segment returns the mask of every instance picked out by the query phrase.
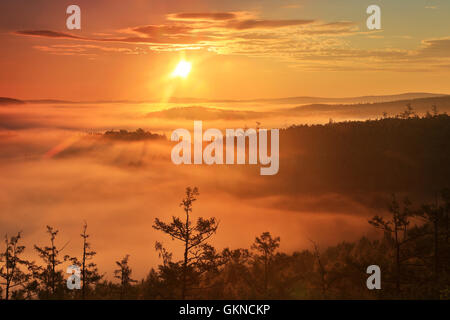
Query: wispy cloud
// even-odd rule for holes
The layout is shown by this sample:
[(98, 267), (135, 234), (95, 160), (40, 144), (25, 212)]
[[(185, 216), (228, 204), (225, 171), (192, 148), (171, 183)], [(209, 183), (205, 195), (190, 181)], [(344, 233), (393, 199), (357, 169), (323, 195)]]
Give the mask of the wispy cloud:
[(132, 48), (109, 46), (104, 46), (89, 44), (58, 44), (56, 45), (51, 45), (47, 46), (43, 45), (39, 45), (33, 46), (33, 48), (41, 51), (46, 52), (57, 55), (76, 55), (93, 56), (97, 56), (99, 52), (123, 53), (124, 54), (138, 54), (142, 51), (137, 48), (132, 49)]
[(287, 5), (282, 5), (281, 8), (286, 9), (294, 9), (301, 8), (301, 5), (299, 4), (285, 4)]
[[(68, 46), (37, 46), (33, 48), (54, 54), (77, 55), (91, 55), (102, 51), (129, 54), (154, 51), (206, 50), (220, 54), (232, 54), (275, 58), (295, 63), (297, 67), (303, 67), (307, 69), (342, 70), (358, 69), (373, 70), (388, 69), (397, 70), (405, 67), (405, 61), (416, 65), (408, 65), (409, 70), (421, 70), (423, 66), (417, 65), (426, 61), (437, 65), (449, 62), (450, 40), (446, 38), (425, 40), (414, 50), (397, 49), (393, 48), (371, 50), (353, 46), (346, 38), (359, 35), (380, 38), (384, 35), (360, 31), (357, 24), (351, 21), (337, 21), (325, 22), (318, 20), (306, 19), (284, 20), (265, 19), (253, 12), (241, 11), (239, 12), (209, 12), (177, 13), (167, 14), (165, 23), (135, 26), (118, 30), (109, 35), (79, 36), (64, 32), (44, 30), (33, 30), (17, 31), (16, 35), (95, 42), (95, 45)], [(114, 48), (114, 43), (122, 43), (120, 47)], [(107, 47), (99, 43), (111, 43)], [(125, 47), (133, 44), (133, 49)], [(139, 50), (135, 49), (138, 44)]]
[(77, 39), (84, 39), (84, 38), (67, 33), (55, 31), (45, 30), (24, 30), (22, 31), (16, 31), (15, 33), (19, 35), (34, 36), (39, 37), (56, 38)]
[(194, 20), (201, 21), (220, 21), (237, 19), (243, 13), (223, 12), (212, 13), (208, 12), (204, 12), (202, 13), (181, 13), (169, 14), (168, 17), (169, 20), (181, 20), (196, 21)]

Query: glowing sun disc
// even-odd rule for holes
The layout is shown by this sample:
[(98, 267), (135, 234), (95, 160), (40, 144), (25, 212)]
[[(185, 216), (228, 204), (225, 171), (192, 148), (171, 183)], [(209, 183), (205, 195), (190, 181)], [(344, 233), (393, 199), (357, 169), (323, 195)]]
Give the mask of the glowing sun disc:
[(175, 69), (172, 74), (172, 77), (177, 77), (186, 78), (190, 72), (192, 67), (191, 63), (184, 61), (180, 61)]

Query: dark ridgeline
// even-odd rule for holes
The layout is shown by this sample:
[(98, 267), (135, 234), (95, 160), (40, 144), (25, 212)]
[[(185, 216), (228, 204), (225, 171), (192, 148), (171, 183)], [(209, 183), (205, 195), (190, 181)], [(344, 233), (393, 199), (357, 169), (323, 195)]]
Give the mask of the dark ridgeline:
[[(181, 204), (184, 214), (183, 218), (173, 217), (169, 224), (155, 218), (154, 228), (165, 233), (184, 247), (182, 260), (173, 260), (173, 254), (157, 241), (155, 248), (163, 263), (156, 268), (152, 268), (146, 278), (139, 281), (132, 279), (128, 255), (116, 262), (118, 268), (113, 275), (120, 281), (102, 279), (93, 260), (95, 253), (89, 246), (86, 223), (82, 232), (83, 248), (79, 258), (60, 255), (64, 248), (56, 248), (55, 241), (58, 231), (48, 226), (49, 246), (34, 246), (41, 259), (40, 263), (30, 262), (23, 258), (25, 247), (20, 244), (21, 234), (10, 238), (6, 237), (5, 246), (0, 249), (0, 294), (3, 299), (281, 299), (450, 299), (450, 259), (449, 226), (450, 196), (449, 188), (450, 116), (439, 114), (436, 109), (420, 119), (409, 105), (399, 117), (361, 122), (335, 123), (322, 126), (303, 126), (286, 129), (284, 139), (294, 142), (309, 152), (303, 159), (312, 165), (316, 160), (325, 171), (320, 177), (322, 185), (311, 186), (318, 189), (324, 186), (352, 190), (367, 181), (366, 190), (391, 193), (392, 198), (369, 223), (382, 231), (379, 239), (373, 240), (363, 237), (357, 242), (343, 242), (327, 248), (320, 248), (318, 243), (312, 241), (312, 250), (304, 250), (288, 254), (278, 251), (281, 239), (266, 232), (257, 237), (250, 249), (224, 249), (220, 252), (207, 242), (218, 230), (217, 219), (195, 217), (193, 205), (199, 194), (197, 188), (187, 188)], [(71, 261), (81, 267), (82, 290), (68, 290), (66, 286), (67, 275), (61, 270), (63, 261)], [(381, 266), (381, 290), (368, 290), (366, 286), (366, 267), (374, 264)], [(288, 163), (272, 181), (276, 187), (277, 180), (285, 174), (301, 173)], [(329, 169), (329, 163), (339, 163), (347, 158), (347, 166)], [(409, 192), (414, 196), (398, 201), (398, 197)], [(347, 178), (338, 185), (341, 174)], [(415, 197), (418, 190), (422, 192), (422, 197)], [(426, 191), (433, 195), (426, 200)]]

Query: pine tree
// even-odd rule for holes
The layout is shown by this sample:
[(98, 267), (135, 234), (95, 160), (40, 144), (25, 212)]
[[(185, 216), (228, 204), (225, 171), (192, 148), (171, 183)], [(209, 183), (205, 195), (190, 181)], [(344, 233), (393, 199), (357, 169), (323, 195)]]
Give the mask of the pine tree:
[(260, 236), (255, 238), (255, 241), (251, 248), (259, 253), (259, 256), (256, 257), (263, 262), (264, 270), (264, 295), (267, 296), (268, 292), (269, 282), (269, 278), (271, 263), (273, 259), (275, 250), (279, 247), (280, 243), (280, 237), (273, 238), (269, 232), (263, 232)]
[(83, 248), (82, 252), (81, 261), (74, 257), (68, 258), (75, 265), (80, 266), (81, 282), (81, 298), (84, 300), (88, 294), (91, 284), (95, 284), (102, 279), (103, 276), (99, 274), (97, 265), (91, 261), (96, 254), (96, 252), (92, 250), (91, 245), (88, 241), (89, 236), (90, 236), (87, 232), (87, 223), (85, 222), (83, 226), (83, 233), (80, 234), (83, 240)]
[(122, 260), (118, 261), (116, 261), (116, 265), (120, 268), (115, 270), (114, 271), (114, 277), (120, 280), (120, 299), (122, 299), (127, 296), (126, 295), (132, 283), (136, 283), (138, 281), (131, 278), (132, 270), (128, 265), (129, 255), (127, 254)]
[[(409, 209), (410, 201), (405, 197), (403, 210), (400, 209), (400, 206), (396, 199), (395, 194), (393, 194), (391, 203), (389, 205), (389, 211), (392, 215), (391, 220), (384, 220), (382, 217), (378, 216), (373, 217), (369, 222), (371, 225), (384, 231), (386, 235), (393, 237), (395, 252), (395, 281), (397, 293), (400, 291), (401, 266), (402, 262), (401, 253), (401, 246), (407, 242), (407, 228), (410, 223), (408, 219), (412, 215)], [(400, 238), (403, 233), (403, 239)]]
[[(21, 238), (21, 234), (20, 232), (15, 236), (9, 237), (5, 235), (5, 247), (3, 252), (0, 252), (0, 277), (4, 282), (0, 283), (5, 287), (5, 299), (9, 300), (12, 289), (20, 286), (24, 287), (30, 278), (30, 275), (24, 271), (24, 268), (28, 268), (31, 263), (21, 257), (26, 247), (18, 244)], [(0, 293), (0, 299), (2, 296)]]
[(215, 268), (215, 262), (217, 255), (213, 247), (205, 242), (217, 231), (218, 225), (216, 218), (212, 218), (206, 219), (199, 217), (195, 225), (192, 225), (191, 216), (193, 205), (199, 195), (198, 188), (193, 188), (187, 187), (185, 195), (180, 204), (184, 211), (185, 215), (184, 221), (177, 217), (172, 216), (172, 222), (168, 224), (156, 218), (153, 227), (169, 235), (174, 239), (181, 241), (183, 243), (184, 251), (182, 266), (182, 279), (181, 298), (185, 300), (187, 293), (189, 280), (187, 275), (193, 273), (196, 269), (201, 273), (211, 268)]
[(44, 262), (43, 266), (33, 265), (33, 277), (39, 281), (39, 287), (36, 289), (39, 297), (46, 299), (53, 298), (60, 298), (64, 297), (66, 287), (62, 270), (57, 270), (57, 267), (63, 263), (66, 259), (61, 260), (60, 255), (61, 251), (66, 247), (67, 243), (62, 247), (58, 249), (56, 246), (56, 237), (59, 231), (50, 226), (47, 226), (47, 232), (50, 237), (50, 246), (40, 247), (34, 244), (34, 248), (37, 252), (39, 256)]

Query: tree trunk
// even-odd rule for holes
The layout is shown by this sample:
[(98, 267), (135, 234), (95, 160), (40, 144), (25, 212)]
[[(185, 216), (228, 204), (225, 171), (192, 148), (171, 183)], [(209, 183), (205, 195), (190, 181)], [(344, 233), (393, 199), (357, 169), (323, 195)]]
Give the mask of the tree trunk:
[(397, 225), (395, 225), (395, 230), (394, 232), (395, 236), (396, 254), (396, 288), (398, 294), (400, 290), (400, 244), (398, 240), (398, 234)]
[(267, 256), (265, 256), (264, 263), (264, 293), (265, 297), (267, 297), (268, 281), (268, 260)]
[(188, 258), (188, 254), (189, 246), (188, 248), (189, 242), (189, 213), (186, 209), (186, 226), (185, 224), (186, 231), (185, 229), (186, 234), (185, 241), (184, 260), (183, 265), (182, 294), (182, 299), (184, 300), (186, 296), (187, 282), (187, 270)]
[(439, 279), (439, 275), (438, 271), (439, 267), (438, 245), (438, 240), (439, 242), (438, 235), (439, 237), (438, 231), (439, 233), (438, 224), (438, 213), (436, 210), (436, 215), (434, 221), (434, 271), (435, 279), (436, 283), (437, 283)]
[(7, 238), (5, 255), (6, 261), (6, 286), (5, 291), (6, 289), (5, 295), (5, 299), (8, 300), (9, 298), (10, 277), (9, 268), (9, 255), (8, 246), (9, 246), (8, 242), (8, 238)]
[(82, 285), (82, 300), (86, 299), (85, 298), (85, 294), (86, 278), (86, 274), (85, 270), (86, 266), (85, 267), (86, 259), (86, 240), (84, 237), (83, 247), (83, 251), (82, 268), (82, 278), (83, 276)]
[(447, 207), (446, 212), (446, 241), (448, 244), (449, 240), (449, 214), (448, 210), (449, 211)]
[(52, 292), (52, 296), (54, 296), (55, 292), (55, 249), (54, 242), (53, 238), (51, 242), (52, 246), (52, 250), (51, 263), (51, 279), (52, 283), (51, 284)]

